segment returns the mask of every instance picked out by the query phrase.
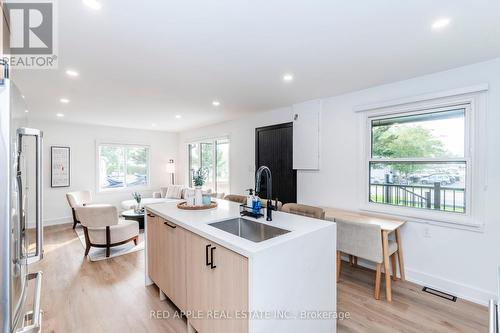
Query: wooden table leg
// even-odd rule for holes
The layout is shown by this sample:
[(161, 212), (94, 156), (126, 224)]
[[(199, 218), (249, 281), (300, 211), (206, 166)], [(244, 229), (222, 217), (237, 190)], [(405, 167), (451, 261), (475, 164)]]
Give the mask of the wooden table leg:
[(389, 268), (389, 257), (388, 250), (389, 252), (388, 237), (388, 232), (384, 230), (382, 232), (382, 241), (384, 266), (386, 289), (386, 298), (388, 302), (392, 302), (391, 276)]
[(398, 252), (397, 250), (398, 256), (399, 267), (400, 273), (401, 281), (405, 281), (405, 276), (404, 263), (403, 256), (402, 241), (400, 232), (400, 228), (397, 228), (395, 231), (396, 240), (398, 247)]
[(395, 253), (390, 256), (391, 262), (392, 276), (392, 280), (395, 281), (397, 280), (397, 276), (396, 259), (396, 253)]

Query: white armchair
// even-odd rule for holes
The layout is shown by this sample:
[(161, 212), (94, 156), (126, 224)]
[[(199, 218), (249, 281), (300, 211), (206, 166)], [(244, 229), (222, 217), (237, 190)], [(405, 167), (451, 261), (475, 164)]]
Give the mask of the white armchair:
[(91, 247), (106, 248), (106, 257), (109, 257), (111, 247), (121, 245), (131, 241), (137, 246), (139, 231), (139, 226), (137, 221), (125, 220), (119, 219), (116, 206), (106, 205), (93, 205), (91, 206), (81, 206), (75, 207), (76, 215), (83, 227), (84, 231), (86, 245), (85, 256), (87, 256)]
[(77, 207), (86, 206), (91, 204), (92, 200), (91, 192), (87, 190), (83, 190), (85, 191), (80, 191), (70, 192), (66, 194), (66, 197), (70, 207), (71, 207), (73, 216), (73, 228), (74, 230), (78, 222), (79, 223), (80, 223), (77, 218), (75, 212), (75, 208)]

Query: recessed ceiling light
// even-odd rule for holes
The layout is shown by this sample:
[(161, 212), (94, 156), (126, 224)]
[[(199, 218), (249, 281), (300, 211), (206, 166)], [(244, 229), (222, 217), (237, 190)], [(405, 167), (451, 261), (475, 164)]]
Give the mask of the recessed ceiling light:
[(150, 125), (152, 126), (150, 127), (154, 127), (158, 126), (154, 123)]
[(61, 97), (60, 102), (64, 104), (68, 104), (70, 101), (70, 100), (66, 98), (62, 98)]
[(451, 23), (451, 19), (449, 18), (440, 18), (433, 22), (432, 27), (435, 31), (436, 30), (443, 28), (447, 26)]
[(183, 117), (180, 115), (175, 115), (176, 120), (177, 119), (181, 119)]
[(26, 108), (25, 113), (29, 113), (29, 109), (28, 111)]
[(64, 114), (62, 113), (57, 113), (56, 116), (60, 118), (64, 117)]
[(293, 75), (289, 74), (285, 74), (283, 77), (283, 81), (288, 82), (294, 81), (293, 80)]
[(214, 100), (212, 103), (213, 106), (220, 106), (220, 102), (218, 100)]
[(79, 72), (75, 71), (77, 70), (68, 69), (67, 71), (66, 69), (66, 74), (71, 77), (77, 77), (79, 76)]
[(25, 95), (21, 95), (22, 98), (25, 99)]
[(83, 0), (83, 3), (90, 8), (94, 10), (100, 10), (102, 8), (102, 4), (99, 1), (95, 0)]

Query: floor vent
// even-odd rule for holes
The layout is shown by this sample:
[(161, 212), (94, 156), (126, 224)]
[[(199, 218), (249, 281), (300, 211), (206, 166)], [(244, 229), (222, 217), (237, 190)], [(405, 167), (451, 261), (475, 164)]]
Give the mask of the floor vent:
[(449, 301), (456, 302), (457, 298), (457, 297), (443, 292), (438, 290), (427, 287), (425, 287), (421, 290), (423, 291), (439, 297), (449, 300)]

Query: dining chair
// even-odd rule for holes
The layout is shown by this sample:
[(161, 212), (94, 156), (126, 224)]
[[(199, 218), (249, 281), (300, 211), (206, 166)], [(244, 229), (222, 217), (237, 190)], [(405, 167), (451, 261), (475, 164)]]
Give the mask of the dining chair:
[(300, 204), (294, 203), (288, 203), (284, 205), (283, 206), (281, 210), (283, 212), (315, 218), (320, 219), (324, 219), (325, 215), (325, 211), (322, 208), (318, 207)]
[(224, 197), (224, 200), (226, 200), (242, 204), (246, 204), (247, 197), (243, 195), (231, 194), (229, 194)]
[[(281, 201), (271, 200), (271, 202), (273, 206), (276, 210), (281, 211), (283, 206), (282, 202)], [(267, 208), (267, 199), (265, 199), (261, 198), (261, 207), (263, 208)]]
[[(380, 299), (381, 271), (384, 262), (381, 233), (381, 229), (380, 225), (376, 225), (354, 222), (349, 222), (336, 219), (337, 229), (337, 281), (340, 281), (341, 267), (341, 257), (342, 253), (374, 262), (376, 264), (375, 285), (374, 295), (376, 300)], [(388, 253), (390, 257), (392, 266), (392, 278), (396, 281), (396, 258), (398, 247), (395, 241), (389, 240)], [(385, 274), (391, 274), (386, 271)]]

